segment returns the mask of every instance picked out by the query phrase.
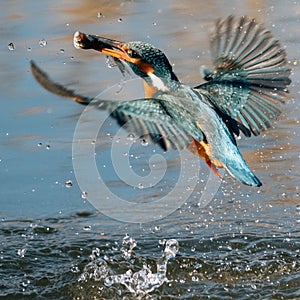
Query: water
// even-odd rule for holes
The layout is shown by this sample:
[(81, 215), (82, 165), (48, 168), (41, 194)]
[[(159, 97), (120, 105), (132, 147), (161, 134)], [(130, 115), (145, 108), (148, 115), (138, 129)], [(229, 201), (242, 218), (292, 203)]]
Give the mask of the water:
[[(2, 85), (0, 129), (0, 299), (278, 299), (300, 299), (300, 283), (299, 116), (300, 1), (230, 1), (215, 1), (205, 4), (192, 1), (112, 1), (108, 2), (56, 1), (45, 2), (27, 1), (10, 1), (1, 5), (1, 33), (3, 46), (0, 50), (1, 80)], [(93, 52), (76, 50), (72, 45), (72, 36), (75, 31), (103, 34), (122, 40), (142, 40), (153, 43), (166, 52), (179, 78), (190, 86), (200, 83), (199, 69), (201, 64), (210, 65), (207, 34), (210, 23), (217, 17), (232, 14), (241, 15), (247, 13), (265, 22), (286, 49), (293, 71), (290, 93), (293, 98), (284, 105), (282, 114), (272, 128), (259, 137), (239, 139), (238, 143), (248, 163), (263, 182), (263, 187), (259, 189), (244, 186), (226, 176), (208, 206), (199, 203), (208, 173), (207, 168), (202, 164), (196, 188), (192, 188), (193, 179), (182, 188), (191, 195), (181, 203), (180, 207), (165, 218), (146, 223), (131, 223), (114, 220), (98, 211), (88, 202), (90, 191), (79, 189), (72, 163), (72, 144), (75, 127), (84, 107), (46, 92), (34, 80), (29, 71), (29, 60), (33, 59), (55, 79), (86, 95), (95, 96), (107, 87), (118, 84), (120, 93), (124, 93), (123, 76), (104, 55)], [(137, 174), (148, 175), (152, 168), (158, 172), (165, 161), (168, 169), (160, 183), (151, 188), (145, 186), (129, 187), (118, 180), (110, 168), (109, 156), (113, 135), (118, 129), (113, 122), (107, 121), (103, 138), (88, 141), (96, 150), (96, 160), (105, 174), (105, 181), (117, 194), (141, 205), (149, 199), (154, 201), (171, 190), (179, 176), (179, 154), (175, 151), (164, 153), (149, 141), (137, 140), (130, 151), (125, 147), (136, 139), (124, 132), (120, 134), (119, 149)], [(153, 154), (160, 155), (160, 160), (149, 161)], [(190, 168), (197, 166), (197, 161), (190, 161)], [(99, 120), (105, 116), (99, 112)]]
[[(188, 229), (177, 230), (177, 239), (162, 239), (174, 235), (173, 227), (178, 226), (174, 220), (169, 220), (168, 224), (162, 224), (159, 232), (149, 226), (121, 225), (105, 220), (100, 214), (78, 213), (64, 218), (44, 219), (35, 224), (29, 221), (7, 221), (2, 223), (1, 278), (2, 296), (7, 295), (6, 299), (34, 299), (38, 296), (49, 299), (128, 299), (139, 299), (142, 295), (146, 299), (168, 299), (168, 297), (190, 299), (229, 298), (250, 299), (259, 293), (264, 299), (291, 299), (299, 297), (299, 237), (296, 232), (285, 233), (286, 225), (281, 227), (247, 222), (231, 221), (205, 222), (191, 225)], [(121, 232), (134, 232), (136, 239), (126, 236), (121, 236)], [(114, 230), (103, 231), (108, 225)], [(87, 225), (92, 227), (89, 231), (84, 230)], [(168, 245), (171, 240), (174, 244)]]

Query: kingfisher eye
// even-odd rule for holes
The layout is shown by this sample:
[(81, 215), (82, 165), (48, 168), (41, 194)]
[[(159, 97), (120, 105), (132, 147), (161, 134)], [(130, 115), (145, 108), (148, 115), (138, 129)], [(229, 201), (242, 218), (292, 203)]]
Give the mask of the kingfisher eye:
[(126, 51), (128, 55), (132, 58), (139, 58), (140, 57), (137, 52), (131, 49), (129, 49)]

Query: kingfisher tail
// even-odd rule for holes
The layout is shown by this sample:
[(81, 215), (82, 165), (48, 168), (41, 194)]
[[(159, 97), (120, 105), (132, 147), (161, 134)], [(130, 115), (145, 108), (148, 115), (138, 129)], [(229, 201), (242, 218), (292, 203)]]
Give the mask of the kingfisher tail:
[(263, 185), (260, 181), (250, 169), (244, 159), (243, 159), (241, 155), (240, 157), (236, 159), (226, 163), (225, 168), (230, 174), (232, 176), (241, 182), (247, 185), (251, 186), (255, 186), (259, 187)]

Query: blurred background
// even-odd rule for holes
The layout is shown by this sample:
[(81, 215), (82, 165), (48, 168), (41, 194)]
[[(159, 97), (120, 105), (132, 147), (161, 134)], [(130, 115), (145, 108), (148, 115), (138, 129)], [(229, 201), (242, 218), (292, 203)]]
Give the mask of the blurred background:
[[(179, 252), (175, 259), (168, 261), (167, 276), (171, 281), (155, 288), (150, 294), (145, 287), (145, 299), (253, 299), (254, 295), (260, 299), (295, 299), (300, 297), (300, 275), (299, 250), (300, 246), (299, 153), (299, 113), (300, 1), (170, 1), (70, 1), (23, 1), (1, 1), (0, 54), (1, 97), (0, 138), (0, 295), (4, 299), (112, 299), (131, 299), (135, 296), (121, 282), (108, 287), (104, 282), (109, 274), (123, 274), (129, 269), (136, 271), (147, 265), (155, 273), (157, 260), (163, 253), (164, 239), (175, 238), (179, 243)], [(30, 73), (29, 61), (34, 60), (55, 80), (85, 95), (94, 96), (123, 80), (118, 68), (109, 68), (105, 56), (93, 51), (83, 51), (73, 48), (72, 39), (75, 31), (102, 35), (123, 41), (142, 40), (153, 44), (165, 52), (182, 82), (191, 86), (201, 83), (199, 69), (201, 65), (211, 65), (208, 34), (214, 19), (231, 15), (251, 15), (270, 29), (286, 51), (292, 71), (291, 98), (283, 108), (283, 112), (272, 128), (257, 137), (238, 140), (239, 146), (249, 164), (264, 184), (260, 190), (244, 186), (226, 176), (209, 207), (199, 208), (198, 201), (201, 189), (195, 191), (182, 207), (168, 217), (153, 223), (141, 224), (126, 224), (106, 217), (92, 207), (82, 194), (76, 182), (72, 164), (72, 142), (75, 126), (83, 108), (79, 105), (49, 93), (39, 86)], [(114, 188), (131, 197), (144, 200), (150, 195), (160, 195), (164, 185), (148, 190), (137, 191), (123, 185), (113, 178)], [(172, 182), (178, 171), (176, 150), (166, 154), (171, 170), (164, 183)], [(123, 248), (126, 234), (135, 239), (137, 245), (132, 260), (125, 259)], [(158, 148), (154, 144), (137, 149), (146, 155)], [(109, 152), (109, 143), (99, 145), (99, 151), (106, 157)], [(100, 271), (96, 262), (99, 257), (106, 261), (105, 270)], [(132, 164), (138, 169), (144, 166), (144, 159), (136, 159)], [(101, 272), (100, 280), (94, 277), (95, 272)], [(87, 276), (85, 280), (77, 281), (83, 273)], [(91, 258), (92, 251), (97, 248), (99, 252)]]

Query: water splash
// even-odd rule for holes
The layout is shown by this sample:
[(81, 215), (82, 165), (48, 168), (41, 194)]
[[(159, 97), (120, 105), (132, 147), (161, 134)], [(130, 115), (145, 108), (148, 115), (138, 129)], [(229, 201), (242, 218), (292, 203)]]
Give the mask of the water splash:
[(47, 43), (47, 41), (43, 38), (39, 40), (39, 46), (42, 47), (46, 47)]
[(157, 261), (157, 272), (153, 274), (151, 270), (148, 265), (143, 265), (142, 269), (134, 273), (130, 269), (124, 274), (113, 275), (106, 277), (104, 283), (108, 287), (114, 284), (121, 284), (125, 286), (132, 294), (137, 295), (143, 295), (147, 294), (160, 287), (164, 283), (169, 281), (166, 276), (167, 268), (167, 264), (170, 259), (175, 258), (179, 248), (178, 240), (171, 239), (166, 241), (164, 252), (163, 256)]
[(12, 42), (11, 41), (8, 45), (8, 49), (11, 51), (15, 50), (15, 44)]
[(158, 260), (157, 265), (157, 276), (160, 278), (166, 279), (167, 280), (166, 274), (167, 268), (167, 264), (170, 259), (175, 258), (179, 248), (179, 244), (177, 240), (173, 239), (169, 239), (171, 240), (167, 240), (165, 246), (164, 255)]
[(71, 180), (67, 180), (65, 183), (65, 187), (70, 188), (74, 185), (73, 184)]
[(121, 250), (122, 254), (123, 257), (128, 260), (129, 259), (132, 257), (133, 250), (136, 246), (137, 245), (136, 240), (128, 235), (126, 235), (123, 239), (122, 246)]
[[(131, 293), (136, 296), (143, 296), (153, 291), (169, 281), (166, 275), (167, 271), (167, 264), (170, 259), (175, 258), (179, 248), (178, 240), (172, 239), (165, 241), (165, 247), (163, 255), (158, 259), (156, 264), (157, 268), (156, 272), (152, 272), (149, 265), (143, 263), (142, 268), (135, 272), (132, 269), (137, 267), (132, 262), (131, 267), (124, 274), (112, 274), (114, 273), (110, 265), (109, 266), (110, 259), (102, 259), (100, 253), (100, 251), (97, 247), (92, 253), (91, 257), (91, 262), (86, 265), (83, 272), (77, 281), (80, 282), (90, 279), (97, 281), (103, 281), (104, 285), (108, 288), (114, 285), (123, 285)], [(123, 259), (130, 260), (133, 255), (133, 249), (137, 246), (136, 240), (129, 236), (127, 234), (123, 239), (121, 251)]]
[(89, 279), (94, 279), (92, 280), (98, 281), (107, 277), (109, 273), (109, 269), (106, 261), (100, 257), (100, 250), (97, 248), (93, 250), (91, 255), (90, 256), (91, 261), (85, 266), (84, 271), (80, 276), (78, 280), (78, 282), (83, 282)]
[(153, 273), (147, 265), (143, 265), (143, 267), (140, 271), (133, 273), (133, 270), (128, 270), (123, 274), (114, 275), (106, 277), (104, 283), (108, 288), (114, 284), (121, 284), (125, 286), (132, 294), (137, 295), (143, 295), (147, 294), (161, 286), (167, 280), (163, 280), (155, 273)]
[(23, 249), (18, 249), (17, 254), (18, 252), (18, 254), (22, 259), (24, 257), (27, 250), (26, 248), (21, 248)]

